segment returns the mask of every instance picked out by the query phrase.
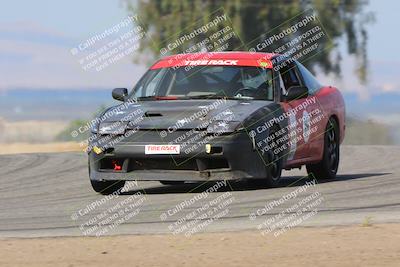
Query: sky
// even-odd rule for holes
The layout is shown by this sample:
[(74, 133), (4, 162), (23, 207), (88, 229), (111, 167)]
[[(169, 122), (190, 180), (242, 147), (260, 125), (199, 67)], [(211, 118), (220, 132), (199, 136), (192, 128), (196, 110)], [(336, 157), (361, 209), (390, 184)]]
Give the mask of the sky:
[(71, 55), (70, 50), (84, 40), (95, 34), (103, 31), (119, 22), (127, 16), (126, 10), (118, 0), (102, 1), (89, 0), (85, 1), (46, 1), (42, 0), (34, 1), (1, 1), (0, 22), (0, 90), (6, 90), (17, 88), (62, 89), (81, 89), (126, 87), (131, 88), (135, 82), (146, 69), (133, 65), (131, 57), (126, 57), (106, 71), (98, 72), (85, 72), (81, 67), (77, 59)]
[[(18, 88), (51, 89), (87, 89), (125, 87), (131, 88), (145, 70), (143, 66), (132, 64), (132, 57), (126, 56), (113, 65), (108, 67), (106, 71), (86, 71), (81, 68), (79, 57), (71, 55), (71, 49), (96, 34), (100, 33), (125, 19), (127, 15), (123, 2), (118, 0), (98, 1), (93, 0), (47, 1), (43, 0), (31, 1), (6, 1), (2, 0), (0, 12), (0, 91)], [(376, 20), (374, 24), (368, 26), (369, 31), (368, 50), (370, 66), (369, 81), (367, 85), (361, 85), (354, 73), (355, 61), (350, 57), (344, 57), (342, 64), (343, 79), (339, 80), (321, 74), (317, 75), (323, 82), (333, 84), (340, 88), (344, 94), (352, 97), (361, 103), (369, 102), (378, 97), (390, 95), (400, 100), (400, 75), (398, 75), (400, 66), (400, 57), (396, 51), (400, 38), (397, 33), (392, 33), (394, 27), (398, 24), (397, 19), (400, 1), (384, 0), (371, 0), (367, 10), (374, 11)], [(339, 45), (344, 49), (344, 41)]]

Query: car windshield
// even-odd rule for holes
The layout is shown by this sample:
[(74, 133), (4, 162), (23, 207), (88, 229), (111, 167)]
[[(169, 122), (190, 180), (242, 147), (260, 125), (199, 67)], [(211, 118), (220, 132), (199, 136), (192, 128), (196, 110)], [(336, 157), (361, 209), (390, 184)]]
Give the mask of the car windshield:
[(273, 100), (273, 92), (272, 73), (270, 69), (248, 66), (193, 66), (189, 67), (162, 68), (148, 71), (135, 87), (130, 95), (132, 98), (145, 99), (156, 99), (159, 97), (167, 99), (179, 99), (208, 98), (222, 97), (240, 99)]

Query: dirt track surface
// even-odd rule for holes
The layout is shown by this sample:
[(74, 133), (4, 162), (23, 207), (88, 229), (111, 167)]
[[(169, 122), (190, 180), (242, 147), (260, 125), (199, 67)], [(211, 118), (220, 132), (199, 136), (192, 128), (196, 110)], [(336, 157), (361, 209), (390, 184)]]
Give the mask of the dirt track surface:
[(0, 240), (0, 249), (1, 253), (0, 266), (6, 267), (25, 266), (51, 267), (56, 266), (161, 266), (166, 267), (175, 266), (306, 266), (399, 266), (400, 258), (400, 224), (392, 225), (386, 224), (367, 227), (355, 226), (316, 228), (296, 228), (276, 238), (272, 236), (262, 236), (257, 232), (211, 233), (200, 234), (187, 238), (181, 235), (177, 236), (168, 235), (112, 236), (98, 238), (94, 237), (70, 237)]
[[(146, 199), (138, 206), (139, 212), (105, 234), (146, 234), (169, 233), (178, 220), (210, 201), (228, 192), (232, 200), (227, 207), (228, 213), (204, 227), (200, 232), (210, 232), (248, 230), (257, 230), (257, 226), (267, 217), (275, 216), (295, 202), (285, 203), (259, 216), (253, 220), (249, 219), (249, 214), (253, 214), (272, 201), (278, 199), (308, 183), (309, 179), (303, 178), (306, 174), (305, 170), (285, 172), (280, 188), (266, 188), (261, 185), (243, 183), (231, 183), (208, 196), (189, 205), (175, 214), (161, 220), (160, 216), (169, 212), (185, 201), (192, 199), (214, 184), (188, 184), (176, 186), (164, 186), (156, 182), (138, 182), (138, 187), (131, 185), (130, 189), (122, 195), (105, 201), (87, 214), (81, 216), (79, 212), (95, 201), (104, 201), (104, 197), (93, 192), (89, 184), (87, 169), (87, 157), (82, 153), (71, 152), (63, 153), (4, 155), (0, 156), (0, 237), (83, 236), (82, 224), (95, 217), (124, 200), (128, 200), (138, 192), (142, 192)], [(316, 192), (323, 198), (317, 207), (319, 211), (302, 222), (297, 226), (336, 226), (341, 225), (400, 222), (400, 147), (378, 146), (346, 146), (342, 148), (340, 171), (335, 181), (322, 181), (305, 194)]]

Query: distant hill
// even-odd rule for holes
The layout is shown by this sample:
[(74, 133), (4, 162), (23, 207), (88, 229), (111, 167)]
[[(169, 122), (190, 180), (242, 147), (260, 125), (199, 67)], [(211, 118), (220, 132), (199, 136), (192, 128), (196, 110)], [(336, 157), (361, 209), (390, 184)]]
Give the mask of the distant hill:
[(111, 97), (112, 88), (109, 89), (97, 89), (75, 90), (69, 89), (47, 90), (31, 89), (33, 90), (22, 89), (18, 89), (7, 91), (0, 91), (0, 113), (3, 118), (8, 121), (31, 120), (63, 120), (68, 121), (76, 119), (87, 119), (102, 105), (110, 106), (118, 102)]

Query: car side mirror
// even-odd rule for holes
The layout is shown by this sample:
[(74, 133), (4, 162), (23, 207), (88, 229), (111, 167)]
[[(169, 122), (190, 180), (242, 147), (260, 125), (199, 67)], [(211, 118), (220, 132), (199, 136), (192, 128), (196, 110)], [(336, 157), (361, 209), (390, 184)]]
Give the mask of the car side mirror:
[(112, 97), (117, 100), (121, 101), (125, 101), (126, 97), (128, 96), (128, 92), (127, 88), (116, 88), (114, 89), (113, 89), (112, 93)]
[(289, 101), (298, 99), (307, 97), (308, 95), (308, 88), (305, 86), (293, 86), (289, 88), (285, 97), (285, 101)]

